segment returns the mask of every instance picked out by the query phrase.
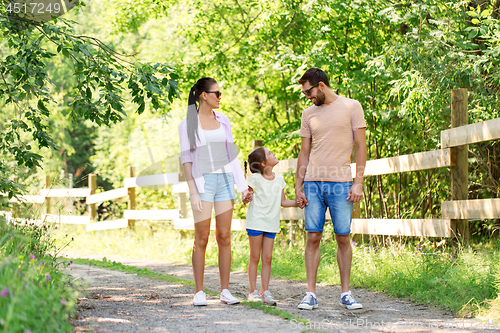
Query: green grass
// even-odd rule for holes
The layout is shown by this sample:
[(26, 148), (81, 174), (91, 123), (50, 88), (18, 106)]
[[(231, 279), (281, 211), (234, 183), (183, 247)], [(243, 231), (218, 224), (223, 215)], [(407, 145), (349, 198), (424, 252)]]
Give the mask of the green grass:
[[(375, 240), (370, 243), (353, 245), (353, 261), (350, 286), (367, 288), (384, 292), (397, 297), (402, 297), (416, 302), (443, 307), (452, 311), (457, 315), (496, 319), (500, 311), (500, 260), (499, 241), (493, 239), (464, 248), (460, 246), (453, 248), (449, 240), (434, 242), (429, 239), (396, 240), (388, 238), (383, 246), (377, 246)], [(67, 233), (76, 238), (69, 251), (80, 256), (89, 255), (101, 255), (111, 257), (137, 258), (168, 261), (183, 264), (191, 264), (192, 233), (188, 232), (186, 239), (181, 239), (178, 232), (165, 225), (156, 225), (152, 228), (145, 225), (138, 224), (135, 232), (127, 230), (113, 230), (88, 233), (81, 228), (67, 227), (58, 230), (59, 238)], [(292, 246), (287, 243), (286, 235), (280, 234), (277, 238), (274, 252), (272, 276), (276, 278), (283, 278), (303, 281), (306, 279), (303, 252), (303, 241), (298, 241)], [(318, 273), (318, 282), (330, 284), (340, 284), (336, 258), (336, 243), (331, 240), (331, 230), (326, 230), (325, 238), (321, 246), (321, 261)], [(243, 232), (234, 232), (232, 240), (232, 270), (247, 270), (249, 247), (247, 237)], [(217, 246), (212, 233), (207, 249), (207, 265), (217, 265)]]
[(55, 249), (50, 239), (47, 235), (47, 228), (33, 225), (7, 225), (4, 220), (0, 218), (0, 328), (5, 332), (67, 332), (72, 330), (69, 320), (75, 312), (77, 293), (76, 286), (62, 270), (63, 266), (53, 254)]

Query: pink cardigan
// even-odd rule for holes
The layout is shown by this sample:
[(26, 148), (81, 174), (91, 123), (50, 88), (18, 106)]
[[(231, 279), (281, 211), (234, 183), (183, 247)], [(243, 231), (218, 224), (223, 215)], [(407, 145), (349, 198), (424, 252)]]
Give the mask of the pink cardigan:
[[(237, 157), (234, 145), (230, 122), (227, 116), (214, 111), (216, 120), (224, 127), (226, 135), (226, 149), (234, 181), (238, 192), (242, 192), (248, 188), (245, 178)], [(195, 183), (199, 193), (205, 193), (204, 186), (205, 182), (199, 167), (197, 149), (192, 152), (190, 150), (190, 145), (187, 132), (187, 122), (185, 118), (179, 125), (178, 128), (181, 152), (181, 163), (183, 164), (189, 162), (193, 162), (192, 172)], [(196, 147), (202, 146), (202, 144), (196, 135)], [(200, 125), (198, 125), (198, 132), (202, 131)]]

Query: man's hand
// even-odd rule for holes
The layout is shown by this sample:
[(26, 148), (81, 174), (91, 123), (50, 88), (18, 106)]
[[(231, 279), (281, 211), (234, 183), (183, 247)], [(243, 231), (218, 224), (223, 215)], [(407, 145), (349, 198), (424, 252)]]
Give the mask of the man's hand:
[(354, 183), (350, 190), (349, 189), (348, 195), (346, 200), (348, 200), (353, 203), (360, 202), (363, 196), (363, 185), (361, 184)]
[(308, 203), (307, 199), (304, 193), (300, 189), (296, 189), (295, 191), (296, 197), (296, 202), (301, 209), (303, 209)]

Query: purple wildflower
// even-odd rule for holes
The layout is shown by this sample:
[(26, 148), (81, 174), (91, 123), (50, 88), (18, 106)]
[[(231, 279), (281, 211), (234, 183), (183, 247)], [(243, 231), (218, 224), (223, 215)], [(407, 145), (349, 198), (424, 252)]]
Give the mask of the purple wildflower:
[(63, 306), (67, 305), (66, 304), (66, 300), (62, 299), (60, 301)]
[(9, 288), (4, 288), (1, 293), (1, 296), (2, 298), (7, 296), (8, 292), (9, 292), (8, 289)]
[(36, 259), (36, 257), (31, 253), (30, 252), (29, 258), (32, 259)]

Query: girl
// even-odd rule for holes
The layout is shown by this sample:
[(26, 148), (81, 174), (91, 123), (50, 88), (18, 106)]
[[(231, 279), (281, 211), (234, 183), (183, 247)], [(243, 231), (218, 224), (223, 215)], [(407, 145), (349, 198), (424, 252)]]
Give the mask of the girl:
[(220, 301), (227, 304), (235, 304), (241, 302), (228, 291), (231, 262), (231, 227), (234, 199), (234, 183), (238, 191), (244, 193), (243, 199), (246, 203), (251, 200), (243, 173), (236, 156), (230, 122), (227, 116), (215, 111), (220, 106), (221, 94), (219, 86), (213, 78), (202, 78), (190, 89), (187, 116), (179, 125), (179, 132), (181, 151), (181, 158), (190, 194), (190, 199), (194, 220), (194, 242), (192, 256), (192, 264), (195, 283), (195, 292), (193, 304), (197, 306), (207, 305), (206, 295), (203, 290), (203, 283), (205, 260), (205, 253), (210, 231), (210, 225), (213, 207), (216, 215), (216, 237), (219, 254), (219, 269), (221, 290)]
[[(293, 207), (297, 206), (296, 200), (287, 200), (285, 197), (284, 188), (286, 185), (283, 176), (277, 173), (273, 173), (273, 167), (280, 162), (267, 148), (259, 147), (252, 151), (248, 156), (248, 162), (250, 170), (253, 173), (249, 181), (249, 189), (255, 194), (248, 208), (246, 229), (249, 237), (250, 249), (250, 258), (248, 268), (248, 275), (250, 287), (249, 301), (260, 301), (265, 304), (270, 305), (276, 305), (276, 302), (269, 291), (269, 286), (274, 239), (277, 232), (279, 232), (280, 216), (280, 206), (287, 207)], [(262, 252), (261, 282), (262, 292), (259, 294), (256, 289), (257, 269)]]

